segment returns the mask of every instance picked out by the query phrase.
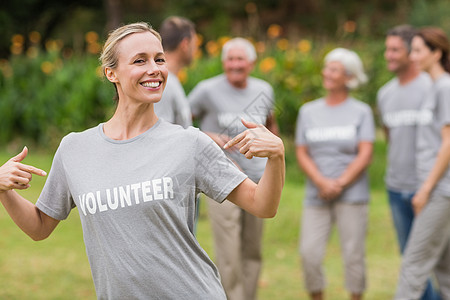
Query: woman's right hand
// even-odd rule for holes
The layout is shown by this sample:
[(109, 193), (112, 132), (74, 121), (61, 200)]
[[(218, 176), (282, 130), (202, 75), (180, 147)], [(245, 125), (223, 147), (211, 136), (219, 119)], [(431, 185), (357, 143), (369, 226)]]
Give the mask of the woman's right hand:
[(27, 146), (26, 148), (25, 146), (21, 153), (14, 157), (13, 157), (0, 167), (0, 193), (3, 192), (14, 189), (25, 189), (30, 186), (30, 182), (32, 178), (32, 174), (41, 176), (45, 176), (48, 174), (42, 170), (32, 166), (21, 163), (22, 160), (27, 156), (28, 152)]
[(323, 178), (318, 186), (320, 199), (321, 198), (327, 201), (331, 201), (338, 197), (342, 192), (343, 191), (343, 187), (341, 186), (337, 180), (328, 178)]

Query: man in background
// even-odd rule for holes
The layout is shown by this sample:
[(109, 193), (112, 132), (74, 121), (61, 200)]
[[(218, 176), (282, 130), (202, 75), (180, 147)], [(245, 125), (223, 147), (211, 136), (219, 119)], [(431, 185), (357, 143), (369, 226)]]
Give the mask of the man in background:
[[(224, 73), (202, 81), (191, 91), (188, 97), (194, 119), (198, 119), (200, 123), (200, 129), (206, 133), (222, 148), (232, 138), (247, 129), (242, 123), (242, 119), (248, 122), (264, 125), (276, 135), (278, 131), (273, 116), (274, 93), (270, 84), (265, 81), (250, 76), (256, 60), (256, 52), (254, 47), (248, 40), (241, 38), (234, 38), (225, 43), (222, 50), (222, 64)], [(251, 215), (229, 201), (225, 201), (221, 204), (208, 201), (208, 210), (214, 236), (215, 259), (228, 300), (251, 300), (256, 299), (258, 281), (262, 263), (261, 244), (263, 225), (263, 220)], [(255, 157), (249, 159), (236, 148), (224, 150), (227, 155), (254, 183), (259, 181), (265, 168), (266, 160)]]
[[(414, 218), (414, 213), (412, 205), (412, 199), (419, 183), (416, 174), (416, 164), (415, 160), (416, 150), (416, 126), (419, 119), (419, 110), (423, 102), (428, 95), (432, 82), (428, 75), (420, 72), (418, 68), (409, 58), (411, 42), (416, 30), (408, 25), (400, 25), (389, 30), (385, 42), (386, 49), (384, 54), (388, 70), (397, 75), (379, 89), (377, 97), (377, 103), (384, 127), (388, 144), (388, 151), (387, 168), (385, 180), (390, 206), (401, 253), (404, 251)], [(440, 299), (429, 281), (422, 300), (431, 300)]]
[(161, 118), (169, 122), (180, 125), (186, 128), (192, 124), (192, 118), (189, 106), (185, 92), (177, 76), (182, 68), (190, 65), (197, 50), (197, 38), (194, 24), (189, 20), (185, 18), (176, 16), (172, 16), (164, 20), (160, 28), (159, 32), (162, 38), (162, 43), (164, 50), (169, 74), (167, 84), (160, 101), (154, 105), (156, 115)]

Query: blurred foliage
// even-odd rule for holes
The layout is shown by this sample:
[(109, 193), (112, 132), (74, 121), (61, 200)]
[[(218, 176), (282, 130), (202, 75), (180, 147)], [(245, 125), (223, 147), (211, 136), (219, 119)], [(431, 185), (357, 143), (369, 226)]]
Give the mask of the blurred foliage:
[(282, 36), (296, 42), (305, 37), (316, 38), (316, 37), (337, 39), (346, 38), (381, 38), (387, 29), (400, 23), (411, 23), (418, 26), (427, 25), (435, 25), (450, 29), (449, 21), (447, 17), (450, 9), (447, 0), (369, 0), (365, 1), (343, 0), (339, 1), (329, 0), (261, 0), (257, 1), (185, 0), (166, 0), (160, 1), (144, 0), (24, 0), (22, 1), (4, 1), (0, 7), (0, 57), (6, 58), (9, 54), (10, 40), (15, 33), (26, 36), (34, 30), (42, 34), (42, 48), (46, 39), (60, 39), (76, 51), (83, 48), (82, 35), (87, 31), (96, 31), (103, 39), (108, 31), (122, 23), (137, 21), (147, 21), (157, 28), (164, 18), (170, 15), (179, 15), (191, 19), (197, 26), (198, 31), (208, 40), (214, 40), (221, 36), (229, 35), (233, 36), (240, 35), (260, 40), (264, 39), (266, 30), (274, 23), (282, 27)]
[[(0, 60), (0, 143), (9, 143), (18, 137), (34, 141), (42, 144), (49, 143), (53, 146), (58, 143), (61, 137), (71, 131), (79, 131), (104, 121), (111, 116), (115, 107), (112, 99), (114, 92), (112, 85), (101, 79), (101, 72), (97, 58), (100, 47), (96, 33), (88, 32), (85, 36), (87, 46), (83, 55), (75, 54), (59, 40), (47, 41), (45, 51), (40, 51), (38, 47), (31, 47), (25, 53), (20, 45), (26, 42), (24, 37), (16, 36), (16, 54), (9, 60)], [(292, 43), (278, 35), (279, 27), (273, 27), (267, 32), (268, 38), (267, 42), (256, 41), (255, 46), (259, 55), (252, 75), (268, 81), (274, 88), (276, 100), (275, 113), (282, 135), (293, 136), (298, 110), (303, 103), (323, 96), (324, 92), (321, 85), (321, 69), (324, 55), (333, 48), (342, 46), (354, 49), (361, 55), (371, 80), (369, 84), (354, 92), (354, 96), (374, 107), (377, 89), (388, 80), (391, 75), (386, 70), (382, 53), (384, 48), (382, 40), (361, 42), (348, 41), (344, 43), (325, 43), (304, 39), (296, 43)], [(184, 85), (187, 93), (201, 80), (214, 76), (222, 72), (220, 57), (220, 50), (223, 44), (230, 37), (222, 37), (215, 41), (207, 41), (204, 52), (200, 52), (193, 65), (179, 74), (180, 79)]]
[(102, 81), (97, 74), (98, 62), (97, 57), (92, 55), (74, 56), (67, 58), (62, 57), (60, 51), (55, 50), (47, 52), (37, 53), (31, 57), (24, 55), (15, 55), (8, 61), (4, 60), (0, 62), (0, 129), (0, 144), (19, 138), (53, 146), (58, 143), (61, 137), (71, 131), (79, 131), (95, 125), (111, 114), (115, 104), (112, 99), (114, 91), (110, 84)]
[(383, 55), (384, 47), (384, 32), (389, 28), (400, 23), (410, 23), (418, 27), (428, 25), (439, 26), (450, 33), (450, 7), (447, 0), (373, 0), (362, 2), (346, 0), (338, 3), (330, 0), (281, 1), (263, 0), (256, 2), (247, 1), (191, 0), (167, 1), (121, 0), (87, 1), (25, 0), (20, 2), (9, 1), (0, 7), (0, 58), (0, 92), (0, 144), (7, 143), (19, 137), (42, 143), (55, 142), (68, 132), (82, 130), (108, 118), (114, 109), (113, 88), (98, 76), (98, 54), (106, 32), (105, 25), (112, 15), (126, 23), (141, 20), (151, 21), (156, 27), (166, 16), (176, 14), (190, 18), (195, 22), (202, 42), (200, 55), (191, 67), (179, 75), (188, 93), (199, 81), (221, 73), (220, 51), (224, 42), (232, 36), (239, 35), (249, 38), (254, 42), (259, 57), (252, 75), (268, 81), (274, 88), (276, 99), (275, 113), (283, 136), (293, 136), (298, 110), (302, 104), (322, 96), (321, 77), (322, 60), (326, 53), (336, 47), (345, 47), (356, 51), (361, 57), (370, 80), (368, 84), (353, 92), (353, 96), (369, 104), (374, 109), (377, 89), (393, 76), (386, 71)]

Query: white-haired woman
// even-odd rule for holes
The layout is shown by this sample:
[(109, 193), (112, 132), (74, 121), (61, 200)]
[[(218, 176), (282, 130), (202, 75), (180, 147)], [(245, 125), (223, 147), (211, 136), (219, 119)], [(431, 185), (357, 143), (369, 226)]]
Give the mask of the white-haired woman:
[(361, 299), (365, 286), (365, 240), (368, 215), (369, 187), (366, 170), (371, 160), (375, 132), (372, 112), (368, 105), (351, 97), (348, 92), (367, 81), (361, 60), (355, 52), (340, 47), (327, 54), (322, 72), (323, 86), (327, 92), (325, 97), (304, 104), (299, 111), (296, 133), (296, 151), (298, 163), (307, 176), (307, 180), (301, 228), (300, 248), (306, 288), (312, 299), (323, 299), (325, 284), (322, 263), (332, 225), (336, 223), (339, 234), (345, 269), (345, 282), (352, 299)]
[(161, 99), (168, 75), (160, 35), (145, 23), (135, 23), (120, 27), (111, 33), (105, 44), (101, 58), (104, 72), (108, 80), (114, 84), (118, 97), (117, 108), (111, 120), (83, 132), (70, 134), (63, 139), (55, 156), (49, 176), (36, 205), (26, 200), (13, 190), (28, 188), (31, 174), (46, 175), (43, 171), (21, 163), (27, 153), (27, 149), (0, 167), (0, 200), (19, 227), (33, 239), (40, 240), (49, 236), (59, 222), (68, 216), (72, 208), (78, 207), (87, 251), (98, 299), (226, 299), (216, 267), (196, 240), (193, 231), (197, 193), (202, 191), (220, 203), (226, 199), (260, 217), (272, 217), (276, 213), (284, 180), (284, 149), (281, 140), (262, 126), (244, 122), (250, 129), (233, 138), (225, 147), (237, 146), (246, 157), (269, 156), (265, 171), (258, 185), (251, 181), (230, 162), (215, 143), (204, 134), (191, 127), (186, 130), (181, 127), (158, 119), (152, 106)]

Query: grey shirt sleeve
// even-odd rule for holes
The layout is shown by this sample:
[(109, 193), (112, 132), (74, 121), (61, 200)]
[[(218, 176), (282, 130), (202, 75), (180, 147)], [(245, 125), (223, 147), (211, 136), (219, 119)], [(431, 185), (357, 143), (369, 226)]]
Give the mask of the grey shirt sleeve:
[(61, 157), (61, 144), (55, 155), (47, 180), (36, 204), (39, 210), (51, 217), (58, 220), (63, 220), (67, 218), (72, 208), (74, 208), (75, 204), (70, 193)]
[(225, 155), (215, 142), (202, 132), (199, 132), (197, 147), (195, 157), (196, 162), (195, 175), (197, 189), (218, 202), (223, 202), (230, 193), (243, 181), (248, 177), (238, 169)]
[(204, 107), (205, 103), (204, 102), (207, 95), (206, 94), (207, 90), (203, 88), (203, 85), (201, 81), (200, 83), (195, 86), (193, 90), (189, 93), (188, 98), (188, 100), (190, 107), (192, 115), (195, 118), (201, 118), (204, 113)]
[(437, 119), (439, 127), (442, 128), (447, 125), (450, 125), (450, 85), (444, 85), (437, 93)]
[(375, 128), (373, 115), (371, 109), (367, 106), (362, 115), (362, 119), (358, 134), (359, 141), (364, 141), (373, 142), (375, 139)]

